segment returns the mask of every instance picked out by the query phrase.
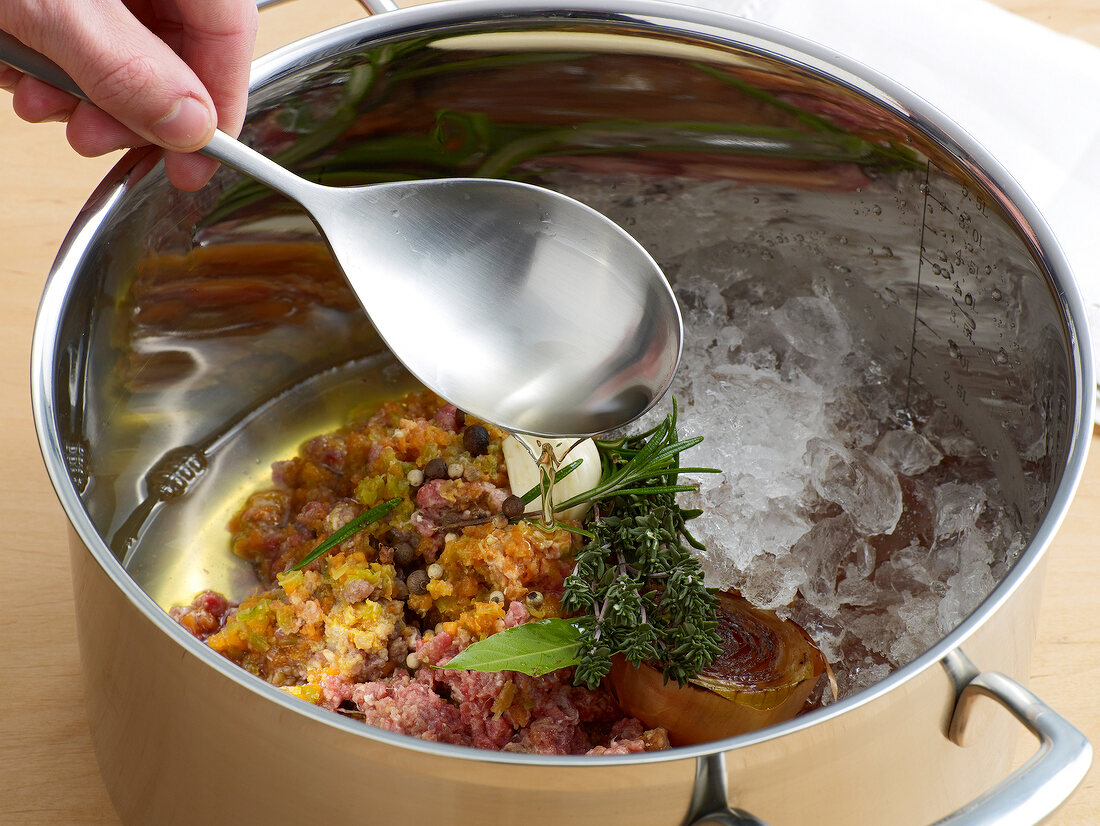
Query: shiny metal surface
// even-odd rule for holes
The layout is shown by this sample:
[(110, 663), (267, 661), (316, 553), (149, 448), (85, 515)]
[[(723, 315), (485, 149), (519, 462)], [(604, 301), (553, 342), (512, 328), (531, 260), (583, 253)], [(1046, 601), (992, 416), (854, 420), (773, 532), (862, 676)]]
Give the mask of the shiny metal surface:
[[(953, 814), (937, 822), (937, 826), (992, 826), (996, 824), (1031, 824), (1040, 822), (1055, 810), (1084, 779), (1092, 760), (1092, 747), (1082, 733), (1025, 687), (1003, 674), (993, 672), (977, 675), (965, 685), (952, 718), (949, 736), (953, 742), (963, 745), (964, 729), (972, 722), (972, 711), (980, 696), (991, 698), (1007, 709), (1039, 739), (1040, 749), (1028, 762), (1005, 780)], [(948, 659), (963, 657), (957, 650), (948, 655)]]
[[(221, 131), (200, 151), (276, 190), (304, 207), (316, 224), (379, 334), (394, 354), (425, 385), (465, 411), (509, 430), (545, 436), (589, 436), (629, 424), (653, 407), (669, 388), (680, 357), (682, 323), (675, 297), (657, 263), (629, 234), (598, 212), (566, 196), (522, 182), (476, 178), (401, 181), (357, 187), (327, 187), (299, 177)], [(0, 37), (0, 60), (82, 98), (87, 98), (63, 71), (10, 36)]]
[(690, 826), (767, 826), (767, 824), (744, 811), (730, 808), (728, 804), (728, 790), (729, 785), (724, 758), (720, 753), (698, 758), (692, 798), (689, 811), (684, 823)]
[[(960, 697), (979, 672), (1026, 679), (1046, 549), (1080, 475), (1091, 424), (1093, 374), (1082, 305), (1057, 246), (1032, 206), (995, 162), (926, 104), (868, 70), (790, 36), (722, 15), (658, 3), (633, 2), (613, 8), (583, 0), (560, 12), (530, 3), (455, 2), (396, 11), (302, 41), (256, 64), (246, 140), (306, 176), (344, 185), (401, 174), (466, 176), (487, 169), (587, 197), (640, 238), (673, 281), (697, 273), (700, 249), (719, 252), (724, 266), (701, 273), (719, 290), (827, 290), (883, 356), (881, 381), (903, 409), (939, 411), (965, 424), (1016, 506), (1029, 547), (975, 612), (913, 662), (863, 692), (771, 729), (704, 746), (597, 760), (486, 753), (412, 740), (362, 726), (300, 703), (219, 659), (172, 623), (162, 608), (189, 586), (176, 572), (201, 570), (224, 551), (186, 543), (188, 505), (210, 491), (228, 437), (266, 461), (264, 434), (327, 414), (326, 392), (294, 394), (293, 387), (382, 389), (387, 377), (325, 383), (326, 372), (385, 352), (358, 310), (317, 270), (291, 272), (310, 288), (292, 309), (245, 317), (228, 301), (220, 315), (221, 273), (189, 270), (188, 287), (210, 312), (200, 318), (177, 311), (144, 263), (240, 244), (317, 242), (302, 218), (225, 170), (201, 196), (182, 196), (133, 155), (96, 192), (65, 243), (44, 296), (33, 352), (32, 392), (43, 457), (74, 528), (72, 556), (88, 702), (103, 775), (124, 822), (354, 821), (364, 813), (398, 822), (483, 823), (487, 813), (521, 813), (526, 824), (675, 824), (743, 816), (779, 826), (816, 822), (925, 824), (963, 807), (1008, 774), (1020, 723), (1006, 714), (981, 719), (989, 696)], [(886, 144), (910, 149), (917, 162), (891, 167), (878, 151)], [(369, 780), (320, 796), (350, 766)], [(804, 128), (821, 111), (843, 123), (841, 133)], [(708, 129), (656, 132), (636, 127), (654, 120)], [(974, 727), (966, 748), (949, 737), (953, 719)], [(373, 87), (354, 98), (356, 72), (367, 66)], [(1064, 788), (1043, 791), (1045, 811), (1055, 808)], [(958, 667), (962, 650), (975, 671)]]

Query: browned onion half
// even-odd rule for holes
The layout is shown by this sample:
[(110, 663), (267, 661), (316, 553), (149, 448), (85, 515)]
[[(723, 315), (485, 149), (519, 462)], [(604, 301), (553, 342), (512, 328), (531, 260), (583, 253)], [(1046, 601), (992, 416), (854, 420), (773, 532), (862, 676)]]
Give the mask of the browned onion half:
[(636, 668), (618, 656), (607, 678), (623, 712), (642, 721), (648, 728), (664, 727), (673, 745), (690, 745), (730, 737), (793, 718), (802, 708), (826, 666), (825, 658), (798, 624), (778, 618), (773, 612), (758, 609), (736, 594), (719, 593), (717, 609), (717, 628), (724, 650), (715, 661), (683, 687), (665, 681), (661, 671), (644, 664)]

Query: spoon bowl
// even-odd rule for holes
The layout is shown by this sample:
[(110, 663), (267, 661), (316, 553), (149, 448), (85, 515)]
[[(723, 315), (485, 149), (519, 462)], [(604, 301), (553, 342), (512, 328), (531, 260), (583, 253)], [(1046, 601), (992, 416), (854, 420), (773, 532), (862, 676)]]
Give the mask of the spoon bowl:
[[(298, 202), (314, 221), (379, 334), (399, 360), (426, 386), (468, 413), (507, 429), (542, 436), (588, 436), (625, 425), (649, 410), (668, 389), (680, 358), (683, 322), (673, 292), (656, 262), (631, 236), (604, 215), (564, 195), (525, 183), (485, 178), (456, 178), (397, 182), (345, 188), (322, 186), (300, 177), (219, 130), (201, 151)], [(0, 33), (0, 61), (86, 100), (86, 96), (61, 68), (11, 36)]]
[(202, 151), (292, 197), (311, 215), (384, 342), (422, 383), (469, 413), (507, 429), (546, 436), (586, 436), (623, 426), (648, 410), (669, 387), (679, 359), (683, 324), (676, 300), (658, 265), (629, 234), (598, 212), (569, 197), (530, 184), (486, 178), (455, 178), (397, 182), (345, 188), (322, 186), (300, 178), (220, 132)]

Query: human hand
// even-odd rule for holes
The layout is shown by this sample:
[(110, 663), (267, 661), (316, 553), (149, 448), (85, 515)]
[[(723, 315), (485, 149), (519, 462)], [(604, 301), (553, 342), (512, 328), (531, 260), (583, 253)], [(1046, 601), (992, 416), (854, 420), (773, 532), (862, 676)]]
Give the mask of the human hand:
[(67, 140), (80, 155), (98, 156), (120, 148), (156, 144), (166, 149), (165, 161), (168, 178), (180, 189), (195, 190), (206, 184), (218, 165), (214, 160), (192, 153), (207, 143), (216, 127), (237, 136), (244, 120), (249, 71), (257, 23), (255, 0), (0, 0), (0, 28), (53, 60), (70, 75), (95, 105), (90, 104), (0, 63), (0, 86), (13, 92), (13, 108), (18, 116), (30, 122), (67, 121)]

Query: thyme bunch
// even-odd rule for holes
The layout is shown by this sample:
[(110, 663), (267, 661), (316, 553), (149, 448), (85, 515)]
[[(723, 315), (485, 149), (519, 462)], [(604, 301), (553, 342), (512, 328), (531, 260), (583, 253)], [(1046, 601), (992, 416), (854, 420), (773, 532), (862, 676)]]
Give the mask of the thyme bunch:
[(574, 681), (594, 689), (611, 668), (612, 656), (621, 654), (634, 665), (644, 661), (663, 670), (665, 678), (682, 684), (713, 661), (721, 650), (716, 628), (714, 593), (705, 587), (701, 565), (691, 549), (704, 547), (691, 534), (685, 524), (702, 512), (680, 508), (675, 494), (695, 487), (677, 483), (679, 472), (719, 472), (711, 468), (680, 468), (679, 454), (700, 442), (701, 438), (677, 439), (675, 405), (671, 414), (648, 433), (618, 440), (596, 442), (606, 467), (599, 486), (558, 506), (563, 508), (586, 500), (597, 503), (586, 527), (590, 535), (576, 555), (574, 569), (565, 582), (563, 609), (576, 615), (571, 621), (578, 630), (577, 664)]

